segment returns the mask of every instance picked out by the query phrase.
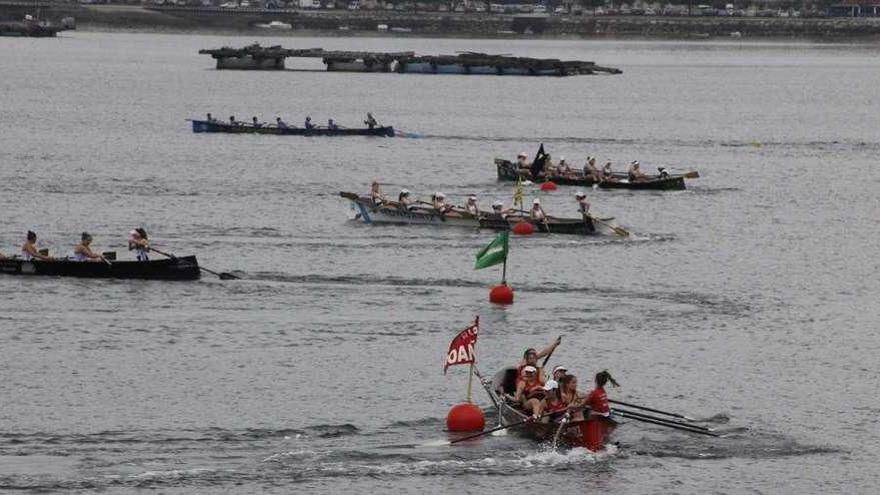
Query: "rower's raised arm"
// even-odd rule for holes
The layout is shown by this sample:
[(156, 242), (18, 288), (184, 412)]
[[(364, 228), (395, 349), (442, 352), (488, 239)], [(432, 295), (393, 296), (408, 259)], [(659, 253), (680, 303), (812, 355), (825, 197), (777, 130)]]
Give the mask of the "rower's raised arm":
[(538, 353), (537, 357), (540, 358), (544, 357), (551, 353), (561, 342), (561, 336), (559, 336), (547, 347), (542, 350)]

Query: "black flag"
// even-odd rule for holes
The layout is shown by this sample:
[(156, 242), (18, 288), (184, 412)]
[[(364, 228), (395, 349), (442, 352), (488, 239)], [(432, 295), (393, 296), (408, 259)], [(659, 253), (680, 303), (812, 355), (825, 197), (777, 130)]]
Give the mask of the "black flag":
[(540, 175), (543, 171), (546, 158), (546, 154), (542, 143), (530, 168), (532, 179), (533, 181), (537, 181), (540, 177)]

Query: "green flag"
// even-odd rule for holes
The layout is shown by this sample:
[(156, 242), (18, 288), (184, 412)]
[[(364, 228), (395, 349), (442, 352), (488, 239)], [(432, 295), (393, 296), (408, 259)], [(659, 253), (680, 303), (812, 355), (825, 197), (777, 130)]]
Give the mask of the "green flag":
[(476, 256), (475, 269), (480, 269), (492, 266), (506, 261), (508, 250), (508, 231), (503, 231), (491, 242), (482, 249)]

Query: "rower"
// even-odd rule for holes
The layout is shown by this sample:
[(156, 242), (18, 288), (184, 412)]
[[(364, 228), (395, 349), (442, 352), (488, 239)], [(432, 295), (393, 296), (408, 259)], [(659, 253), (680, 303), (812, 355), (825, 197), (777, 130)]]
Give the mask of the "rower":
[(405, 210), (409, 210), (413, 203), (410, 197), (410, 191), (404, 188), (400, 192), (398, 196), (398, 202), (399, 208)]
[(369, 129), (374, 129), (374, 128), (377, 124), (377, 123), (376, 119), (372, 116), (372, 114), (368, 112), (367, 114), (367, 118), (364, 122), (364, 124), (368, 126)]
[(604, 447), (608, 435), (615, 424), (610, 418), (610, 408), (607, 394), (604, 388), (605, 384), (609, 382), (615, 387), (619, 386), (607, 370), (597, 373), (595, 378), (596, 388), (583, 399), (581, 405), (589, 408), (586, 423), (582, 424), (581, 429), (585, 447), (592, 451), (597, 451)]
[(602, 179), (605, 181), (612, 181), (616, 180), (613, 173), (612, 168), (612, 164), (609, 160), (603, 167), (602, 172)]
[(211, 113), (207, 113), (206, 118), (207, 116), (207, 122), (211, 123), (215, 123), (216, 121), (216, 120), (212, 115)]
[(286, 129), (289, 127), (288, 126), (280, 117), (276, 117), (276, 126), (280, 129)]
[(578, 190), (575, 195), (576, 199), (578, 203), (578, 209), (581, 214), (583, 219), (587, 226), (587, 229), (591, 232), (595, 232), (595, 227), (593, 223), (593, 218), (589, 211), (590, 209), (590, 204), (586, 198), (586, 194)]
[(311, 122), (311, 117), (309, 116), (307, 116), (305, 120), (305, 121), (304, 125), (306, 129), (312, 129), (315, 127), (314, 126)]
[(503, 208), (503, 203), (499, 200), (497, 200), (492, 203), (492, 215), (498, 218), (502, 219), (506, 219), (508, 214)]
[(471, 215), (475, 217), (479, 216), (480, 212), (477, 202), (477, 197), (474, 195), (470, 195), (468, 198), (465, 206), (465, 210)]
[(339, 128), (339, 126), (335, 123), (333, 119), (332, 118), (328, 120), (328, 129), (335, 130)]
[(637, 159), (631, 162), (628, 172), (628, 177), (630, 182), (640, 181), (645, 179), (646, 175), (640, 170), (640, 163)]
[(37, 236), (34, 232), (29, 230), (26, 235), (26, 240), (21, 249), (23, 257), (25, 261), (39, 260), (44, 261), (48, 261), (54, 259), (49, 256), (41, 254), (36, 246)]
[(659, 176), (661, 179), (665, 179), (669, 177), (669, 175), (668, 170), (664, 167), (658, 167)]
[(150, 251), (148, 236), (145, 229), (139, 227), (129, 232), (128, 247), (129, 251), (135, 250), (137, 260), (145, 262), (149, 260), (148, 252)]
[(538, 378), (538, 369), (534, 366), (528, 365), (523, 368), (523, 378), (518, 382), (514, 396), (505, 396), (509, 399), (518, 404), (528, 413), (533, 413), (529, 419), (533, 421), (537, 419), (542, 415), (544, 406), (543, 400), (546, 394), (544, 390), (544, 385)]
[(239, 123), (236, 121), (234, 116), (230, 116), (229, 119), (229, 125), (232, 126), (237, 126)]
[(558, 382), (561, 378), (567, 374), (568, 369), (561, 365), (558, 365), (553, 368), (552, 373), (552, 379)]
[(516, 164), (518, 169), (523, 170), (521, 169), (526, 169), (526, 170), (530, 169), (530, 165), (531, 164), (527, 163), (528, 155), (524, 152), (522, 152), (517, 155), (517, 160)]
[(533, 220), (542, 222), (546, 221), (547, 217), (540, 203), (540, 199), (536, 197), (533, 201), (533, 205), (530, 211), (530, 218)]
[(91, 249), (90, 245), (93, 239), (91, 235), (87, 232), (83, 232), (81, 235), (81, 242), (73, 249), (74, 260), (86, 262), (105, 261), (103, 256), (96, 253)]
[(561, 342), (561, 337), (557, 337), (549, 346), (539, 352), (532, 348), (526, 349), (523, 355), (523, 359), (517, 364), (517, 381), (521, 380), (522, 374), (522, 370), (525, 366), (530, 365), (536, 367), (539, 372), (539, 379), (543, 384), (543, 370), (537, 363), (538, 359), (546, 356), (552, 352)]
[(254, 128), (258, 128), (262, 127), (262, 126), (261, 122), (260, 124), (257, 117), (253, 115), (252, 124)]
[(566, 177), (570, 177), (572, 170), (566, 161), (564, 157), (561, 157), (557, 169), (559, 176)]
[(374, 179), (371, 184), (371, 190), (370, 195), (372, 203), (376, 206), (380, 206), (384, 203), (386, 199), (384, 195), (381, 190), (380, 186), (379, 181)]
[(437, 192), (431, 197), (432, 203), (432, 207), (436, 210), (442, 214), (446, 213), (452, 208), (446, 204), (445, 198), (445, 194), (441, 192)]
[(555, 379), (551, 379), (544, 385), (543, 389), (546, 393), (544, 401), (544, 410), (548, 413), (555, 413), (550, 416), (551, 420), (557, 418), (568, 409), (568, 404), (563, 400), (559, 384)]
[(550, 154), (547, 154), (544, 163), (544, 168), (543, 172), (544, 176), (548, 179), (557, 175), (557, 167), (553, 162)]
[[(562, 401), (569, 407), (575, 407), (579, 406), (579, 395), (577, 391), (577, 376), (569, 374), (565, 374), (557, 380), (559, 383), (560, 393)], [(572, 421), (579, 421), (583, 420), (583, 412), (581, 408), (572, 412)]]

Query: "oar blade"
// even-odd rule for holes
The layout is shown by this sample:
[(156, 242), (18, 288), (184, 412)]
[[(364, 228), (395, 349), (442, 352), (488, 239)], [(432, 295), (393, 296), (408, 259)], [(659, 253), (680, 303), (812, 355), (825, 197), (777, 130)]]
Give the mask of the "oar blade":
[(219, 279), (222, 280), (236, 280), (241, 278), (239, 277), (227, 272), (221, 272), (219, 275)]

